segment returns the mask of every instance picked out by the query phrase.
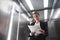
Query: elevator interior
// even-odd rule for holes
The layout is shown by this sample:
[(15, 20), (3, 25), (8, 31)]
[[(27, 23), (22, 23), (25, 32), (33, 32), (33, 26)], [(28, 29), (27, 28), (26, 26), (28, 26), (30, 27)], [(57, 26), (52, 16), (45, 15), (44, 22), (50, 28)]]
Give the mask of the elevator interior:
[[(33, 20), (32, 14), (34, 11), (38, 11), (40, 15), (40, 20), (45, 21), (45, 22), (48, 22), (48, 36), (47, 37), (46, 40), (60, 40), (60, 0), (30, 0), (30, 2), (28, 0), (26, 1), (26, 0), (0, 0), (0, 40), (29, 40), (28, 34), (29, 35), (28, 25), (27, 24), (32, 22), (35, 21)], [(28, 1), (28, 2), (27, 2)], [(31, 5), (32, 4), (32, 5)], [(30, 5), (30, 6), (29, 6)]]

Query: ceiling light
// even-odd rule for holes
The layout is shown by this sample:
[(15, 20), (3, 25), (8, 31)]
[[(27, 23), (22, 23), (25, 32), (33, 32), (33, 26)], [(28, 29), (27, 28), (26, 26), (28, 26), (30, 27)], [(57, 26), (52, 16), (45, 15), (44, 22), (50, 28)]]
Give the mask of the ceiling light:
[(44, 10), (44, 19), (47, 19), (47, 16), (48, 10)]
[(47, 7), (48, 7), (48, 0), (44, 0), (44, 8)]
[[(47, 19), (48, 11), (49, 10), (44, 10), (44, 19)], [(48, 7), (48, 0), (44, 0), (44, 8)]]
[(34, 9), (30, 0), (25, 0), (30, 9), (30, 10), (34, 10)]

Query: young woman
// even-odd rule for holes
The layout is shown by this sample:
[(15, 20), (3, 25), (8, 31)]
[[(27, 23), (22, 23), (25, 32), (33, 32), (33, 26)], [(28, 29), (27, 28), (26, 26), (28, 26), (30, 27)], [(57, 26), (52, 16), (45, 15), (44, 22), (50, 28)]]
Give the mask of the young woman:
[(39, 19), (40, 16), (38, 12), (35, 12), (33, 15), (33, 17), (35, 21), (36, 22), (34, 22), (30, 25), (35, 25), (35, 27), (39, 27), (38, 26), (42, 29), (37, 30), (41, 33), (39, 35), (35, 36), (35, 32), (30, 32), (30, 40), (45, 40), (47, 35), (48, 35), (48, 29), (47, 31), (48, 26), (47, 28), (47, 22), (44, 22), (40, 21), (40, 17)]

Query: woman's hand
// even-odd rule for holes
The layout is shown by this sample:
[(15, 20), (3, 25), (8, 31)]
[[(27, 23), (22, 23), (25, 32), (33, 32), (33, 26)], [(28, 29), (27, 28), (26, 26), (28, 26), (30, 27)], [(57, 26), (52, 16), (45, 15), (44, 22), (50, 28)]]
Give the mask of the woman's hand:
[(42, 29), (37, 30), (41, 33), (39, 34), (41, 34), (45, 35), (45, 31)]
[(36, 33), (34, 32), (32, 32), (31, 31), (30, 36), (32, 36)]

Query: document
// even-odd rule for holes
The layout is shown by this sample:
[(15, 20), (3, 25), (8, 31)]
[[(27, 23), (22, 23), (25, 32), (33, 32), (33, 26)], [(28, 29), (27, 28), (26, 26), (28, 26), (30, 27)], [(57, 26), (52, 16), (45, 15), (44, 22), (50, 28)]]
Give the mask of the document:
[(39, 28), (31, 25), (28, 25), (29, 28), (31, 32), (37, 32), (35, 31)]
[(41, 29), (40, 26), (30, 25), (29, 25), (28, 26), (31, 32), (35, 32), (35, 35), (40, 35), (38, 34), (42, 33), (37, 30)]

